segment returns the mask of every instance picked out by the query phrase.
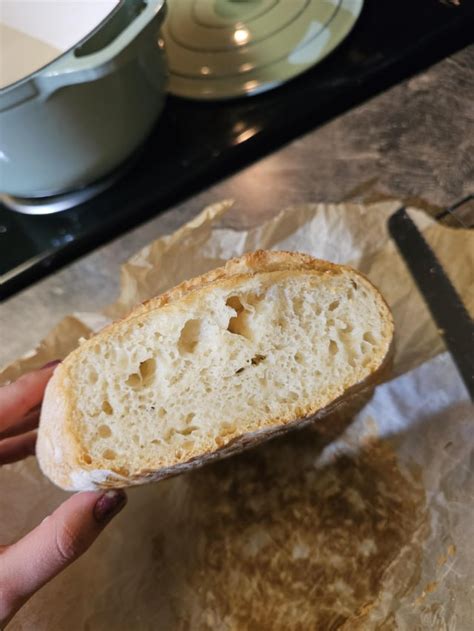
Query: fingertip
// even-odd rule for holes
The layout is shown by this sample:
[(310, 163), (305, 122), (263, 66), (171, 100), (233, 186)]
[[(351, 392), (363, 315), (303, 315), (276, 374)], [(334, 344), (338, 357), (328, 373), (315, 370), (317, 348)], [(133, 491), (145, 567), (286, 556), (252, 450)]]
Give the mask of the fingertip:
[(113, 489), (102, 494), (96, 502), (94, 509), (94, 517), (99, 524), (106, 523), (123, 509), (127, 502), (127, 495), (123, 489)]
[[(89, 491), (78, 493), (70, 497), (30, 533), (9, 547), (2, 555), (3, 565), (0, 566), (0, 593), (2, 580), (9, 584), (11, 593), (8, 601), (4, 606), (4, 619), (9, 619), (22, 604), (36, 591), (87, 550), (111, 519), (125, 506), (127, 499), (125, 492), (121, 489), (106, 491)], [(0, 597), (0, 627), (2, 627), (2, 603)]]
[(82, 491), (70, 495), (63, 504), (56, 509), (58, 511), (70, 513), (77, 513), (93, 515), (94, 506), (103, 494), (103, 491)]
[(111, 490), (88, 491), (84, 491), (74, 494), (60, 507), (60, 510), (70, 513), (82, 514), (88, 513), (92, 516), (95, 523), (100, 525), (104, 525), (124, 507), (127, 502), (127, 495), (123, 489), (109, 489)]

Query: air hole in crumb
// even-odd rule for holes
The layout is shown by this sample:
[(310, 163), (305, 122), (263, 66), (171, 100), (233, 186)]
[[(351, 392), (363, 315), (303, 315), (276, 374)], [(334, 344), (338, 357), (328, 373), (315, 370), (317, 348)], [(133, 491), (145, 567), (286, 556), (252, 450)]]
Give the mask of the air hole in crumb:
[(235, 372), (235, 374), (239, 374), (243, 372), (244, 371), (246, 367), (244, 367), (246, 366), (242, 367)]
[(162, 443), (163, 442), (159, 439), (155, 439), (151, 441), (151, 444), (157, 445), (161, 445)]
[(337, 343), (333, 340), (330, 340), (329, 345), (329, 353), (332, 355), (336, 355), (338, 351), (338, 347)]
[(156, 361), (153, 357), (143, 361), (139, 363), (138, 371), (133, 373), (129, 375), (125, 382), (126, 384), (134, 389), (138, 389), (150, 385), (154, 378), (156, 370)]
[(107, 400), (102, 403), (102, 410), (105, 414), (110, 415), (114, 414), (113, 413), (113, 409), (109, 401), (108, 402)]
[(152, 381), (155, 375), (156, 369), (156, 361), (154, 358), (150, 358), (140, 363), (139, 368), (139, 373), (142, 381), (142, 385), (146, 386)]
[(167, 412), (168, 411), (164, 408), (162, 406), (159, 410), (158, 415), (160, 418), (164, 418), (166, 416)]
[(89, 382), (91, 385), (95, 384), (98, 380), (98, 376), (96, 372), (95, 371), (91, 371), (89, 374)]
[(369, 332), (365, 332), (363, 336), (363, 340), (372, 345), (376, 345), (376, 341), (373, 335)]
[(194, 419), (195, 415), (194, 413), (188, 413), (185, 419), (185, 423), (188, 424)]
[(299, 364), (303, 364), (304, 362), (304, 357), (302, 353), (298, 352), (297, 351), (294, 355), (294, 360)]
[(198, 429), (196, 426), (190, 426), (181, 430), (177, 430), (176, 433), (181, 435), (183, 436), (187, 436), (191, 434)]
[(294, 298), (292, 302), (295, 315), (301, 315), (304, 309), (304, 305), (305, 303), (303, 298), (299, 297), (295, 298)]
[(115, 459), (117, 455), (116, 452), (110, 449), (106, 449), (103, 453), (103, 458), (109, 460), (113, 460)]
[(186, 322), (182, 329), (178, 343), (178, 349), (180, 354), (182, 355), (186, 353), (192, 353), (197, 345), (199, 340), (202, 322), (198, 319), (191, 319)]
[(244, 310), (244, 307), (239, 297), (237, 296), (230, 296), (226, 301), (226, 306), (230, 307), (232, 309), (238, 314)]
[(231, 434), (233, 434), (236, 430), (236, 426), (232, 423), (224, 423), (222, 426), (221, 435), (224, 436)]
[(107, 425), (104, 424), (99, 426), (98, 431), (100, 437), (105, 438), (110, 437), (112, 433), (111, 428)]
[(139, 436), (136, 434), (135, 433), (132, 437), (132, 441), (136, 444), (140, 443), (139, 442)]
[(87, 455), (84, 455), (83, 459), (86, 464), (90, 464), (92, 463), (92, 459), (90, 455), (86, 454)]
[(173, 428), (170, 428), (167, 432), (164, 437), (165, 441), (169, 441), (175, 433), (177, 431)]
[(132, 373), (126, 380), (126, 385), (131, 386), (129, 387), (135, 388), (139, 387), (141, 383), (141, 379), (139, 374), (137, 373)]
[(351, 279), (351, 281), (352, 287), (356, 290), (358, 289), (358, 285), (355, 281)]
[(250, 312), (255, 312), (255, 306), (262, 300), (263, 296), (252, 292), (239, 296), (231, 296), (227, 299), (226, 304), (229, 307), (233, 309), (238, 313), (245, 309)]
[(339, 300), (335, 300), (329, 304), (328, 310), (330, 311), (334, 311), (340, 305)]
[(227, 329), (230, 333), (243, 336), (248, 338), (248, 332), (246, 322), (247, 315), (244, 307), (239, 297), (237, 296), (232, 296), (227, 299), (226, 304), (229, 307), (233, 309), (236, 314), (235, 316), (230, 318)]
[(362, 354), (366, 354), (372, 351), (372, 345), (365, 341), (362, 341), (360, 345), (360, 350)]
[(266, 356), (264, 355), (258, 354), (253, 357), (252, 356), (251, 363), (253, 365), (257, 365), (259, 364), (266, 359)]
[(262, 296), (254, 293), (250, 293), (239, 296), (230, 296), (227, 300), (225, 305), (234, 310), (236, 315), (230, 318), (227, 330), (232, 333), (251, 339), (251, 332), (248, 325), (250, 315), (255, 312), (256, 305), (262, 300)]

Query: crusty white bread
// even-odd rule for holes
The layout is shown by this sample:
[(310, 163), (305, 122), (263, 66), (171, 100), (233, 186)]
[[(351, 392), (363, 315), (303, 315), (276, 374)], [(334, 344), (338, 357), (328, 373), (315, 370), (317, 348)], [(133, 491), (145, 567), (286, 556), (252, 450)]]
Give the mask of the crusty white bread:
[(384, 299), (368, 280), (355, 270), (296, 253), (260, 251), (229, 261), (225, 266), (189, 281), (135, 309), (129, 316), (112, 324), (76, 349), (58, 366), (45, 392), (36, 451), (42, 471), (61, 488), (72, 490), (119, 487), (161, 479), (250, 446), (279, 433), (323, 416), (351, 393), (375, 381), (387, 361), (393, 337), (393, 319)]

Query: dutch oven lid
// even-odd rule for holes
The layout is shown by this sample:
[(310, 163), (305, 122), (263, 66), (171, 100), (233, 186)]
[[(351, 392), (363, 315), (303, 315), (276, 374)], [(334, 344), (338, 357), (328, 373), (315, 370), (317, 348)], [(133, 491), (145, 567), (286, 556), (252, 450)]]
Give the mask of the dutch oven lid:
[(254, 94), (270, 89), (300, 74), (319, 62), (340, 44), (352, 29), (362, 9), (363, 0), (174, 0), (169, 2), (169, 12), (163, 31), (170, 68), (170, 92), (179, 96), (198, 99), (222, 99)]

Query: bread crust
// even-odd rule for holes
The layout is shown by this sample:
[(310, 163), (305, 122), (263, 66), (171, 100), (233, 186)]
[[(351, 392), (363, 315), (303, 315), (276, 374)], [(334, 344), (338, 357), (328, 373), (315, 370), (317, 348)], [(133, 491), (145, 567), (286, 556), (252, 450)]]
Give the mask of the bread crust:
[[(348, 399), (382, 380), (391, 361), (393, 342), (382, 363), (373, 367), (372, 372), (366, 379), (350, 388), (324, 408), (319, 409), (314, 405), (299, 409), (290, 417), (270, 419), (256, 431), (244, 433), (231, 439), (219, 448), (213, 445), (198, 455), (173, 465), (153, 469), (145, 467), (130, 475), (118, 468), (94, 468), (92, 464), (87, 462), (87, 455), (74, 428), (74, 392), (69, 379), (68, 368), (81, 348), (72, 352), (56, 370), (46, 389), (41, 416), (37, 447), (37, 456), (43, 472), (61, 488), (69, 490), (89, 490), (103, 488), (119, 488), (163, 479), (196, 468), (214, 460), (229, 456), (295, 428), (301, 428), (319, 419), (327, 417)], [(92, 343), (95, 338), (113, 335), (117, 328), (125, 322), (139, 319), (151, 311), (161, 309), (178, 302), (183, 305), (193, 300), (195, 292), (208, 292), (219, 286), (237, 288), (248, 279), (257, 274), (269, 274), (278, 277), (306, 271), (319, 275), (355, 274), (361, 282), (374, 288), (368, 279), (359, 272), (348, 267), (319, 260), (305, 254), (290, 252), (257, 251), (229, 261), (224, 266), (182, 283), (176, 287), (138, 306), (124, 318), (107, 326), (86, 344)], [(375, 288), (387, 314), (386, 326), (393, 341), (393, 319), (384, 299)]]

